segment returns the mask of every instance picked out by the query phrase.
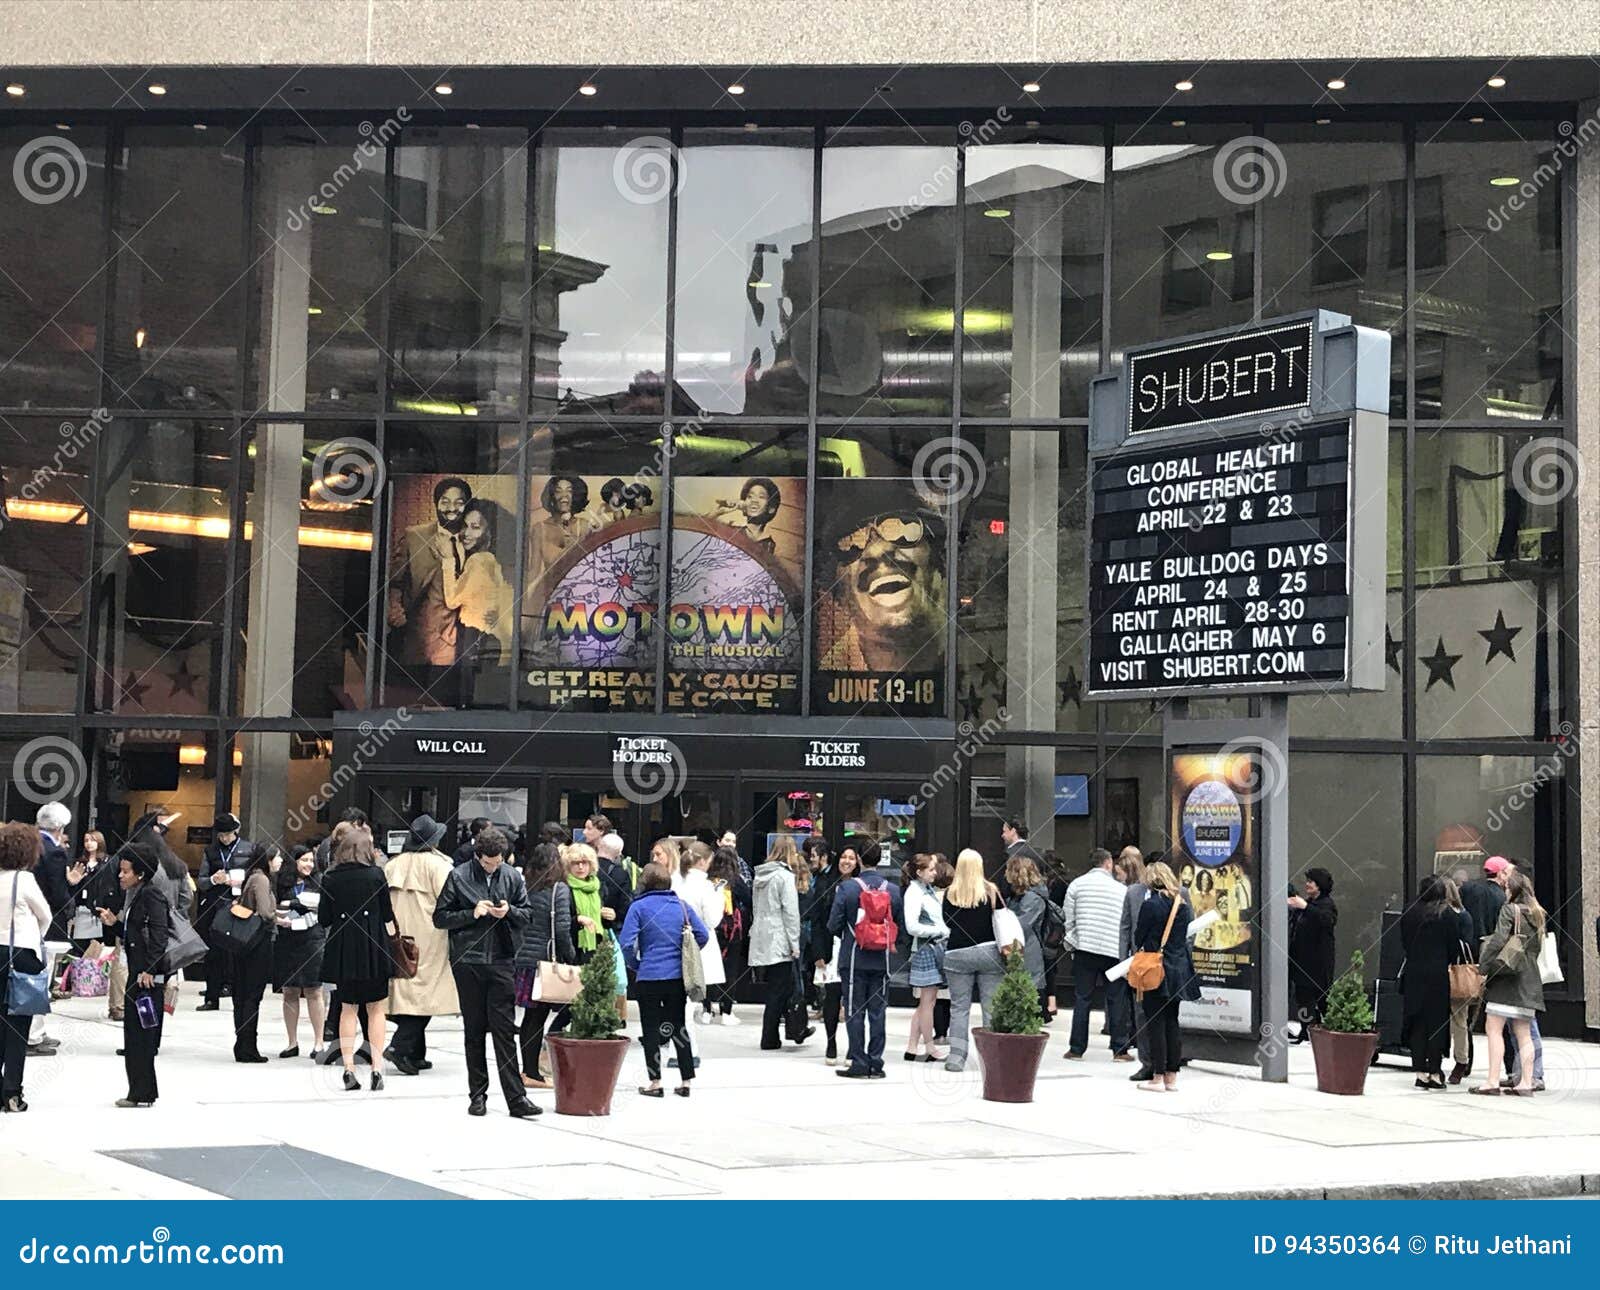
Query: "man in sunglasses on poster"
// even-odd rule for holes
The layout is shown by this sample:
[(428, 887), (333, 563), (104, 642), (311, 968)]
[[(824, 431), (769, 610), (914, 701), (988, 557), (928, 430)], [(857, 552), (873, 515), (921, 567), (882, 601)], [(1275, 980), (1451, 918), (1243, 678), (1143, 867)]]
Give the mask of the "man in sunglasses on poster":
[(920, 500), (908, 485), (879, 481), (841, 481), (824, 552), (832, 557), (831, 593), (839, 612), (823, 627), (820, 668), (823, 703), (837, 710), (887, 706), (902, 711), (936, 711), (941, 702), (944, 661), (945, 594), (943, 573), (945, 526), (941, 517)]

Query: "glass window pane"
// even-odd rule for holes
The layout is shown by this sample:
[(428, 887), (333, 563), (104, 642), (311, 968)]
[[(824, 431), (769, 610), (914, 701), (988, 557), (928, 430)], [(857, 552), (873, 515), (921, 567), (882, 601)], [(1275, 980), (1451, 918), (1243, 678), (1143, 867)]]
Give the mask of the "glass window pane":
[(948, 438), (938, 439), (932, 432), (873, 429), (819, 439), (813, 598), (817, 628), (812, 710), (831, 714), (931, 716), (946, 712), (946, 532), (957, 508), (932, 485), (941, 477), (936, 457), (959, 452)]
[(454, 410), (437, 404), (470, 406), (488, 414), (514, 414), (520, 405), (523, 352), (522, 308), (524, 289), (527, 171), (526, 131), (515, 129), (406, 129), (395, 152), (396, 198), (393, 227), (395, 268), (391, 289), (391, 403), (396, 409), (424, 414)]
[(204, 132), (185, 127), (132, 127), (125, 133), (124, 168), (113, 251), (117, 256), (114, 327), (106, 350), (113, 404), (150, 410), (226, 409), (236, 404), (240, 295), (246, 277), (241, 259), (240, 224), (243, 208), (245, 136), (218, 126)]
[[(1394, 825), (1403, 818), (1404, 766), (1398, 756), (1296, 753), (1289, 760), (1289, 851), (1292, 858), (1291, 882), (1299, 889), (1307, 867), (1326, 868), (1334, 879), (1333, 897), (1338, 910), (1335, 949), (1336, 970), (1344, 971), (1354, 950), (1363, 952), (1365, 979), (1375, 980), (1380, 965), (1378, 951), (1383, 909), (1404, 909), (1402, 838)], [(1337, 782), (1339, 792), (1326, 791)]]
[(392, 121), (365, 133), (357, 128), (293, 127), (263, 131), (253, 217), (259, 302), (253, 313), (252, 405), (280, 411), (373, 409), (377, 406), (381, 356), (379, 297), (389, 267), (383, 239), (386, 143), (394, 131)]
[(519, 526), (518, 475), (522, 443), (516, 424), (447, 426), (431, 423), (387, 423), (385, 437), (388, 550), (387, 558), (385, 706), (498, 707), (508, 704)]
[(100, 547), (93, 555), (95, 590), (102, 606), (101, 638), (96, 644), (95, 708), (123, 715), (148, 713), (205, 715), (217, 711), (214, 680), (221, 663), (221, 634), (230, 591), (227, 566), (234, 464), (241, 440), (228, 423), (158, 419), (116, 419), (108, 425), (99, 440), (104, 478), (97, 513), (101, 520)]
[(687, 131), (680, 160), (675, 331), (675, 383), (691, 414), (805, 415), (808, 407), (807, 373), (796, 361), (794, 333), (810, 328), (813, 164), (812, 132), (808, 130)]
[(1547, 736), (1560, 720), (1562, 538), (1560, 500), (1573, 482), (1565, 443), (1551, 437), (1507, 433), (1435, 431), (1416, 435), (1417, 597), (1417, 727), (1420, 737)]
[[(1521, 125), (1489, 122), (1420, 130), (1417, 151), (1419, 205), (1416, 319), (1417, 417), (1425, 419), (1533, 419), (1561, 416), (1562, 302), (1561, 166), (1572, 158), (1555, 156), (1556, 142), (1548, 123)], [(1436, 186), (1439, 224), (1424, 247), (1422, 185)], [(1563, 137), (1562, 151), (1575, 146)]]
[(950, 409), (952, 381), (957, 173), (956, 153), (944, 132), (850, 130), (830, 133), (823, 155), (822, 198), (822, 308), (817, 356), (819, 411), (822, 416), (945, 415)]
[(1103, 194), (1105, 154), (1099, 130), (1052, 131), (1028, 131), (1030, 142), (992, 142), (966, 150), (966, 181), (962, 399), (965, 415), (1040, 418), (1087, 415), (1088, 380), (1098, 371), (1103, 293)]
[[(1084, 504), (1086, 437), (1084, 429), (1016, 431), (972, 428), (964, 434), (975, 465), (982, 460), (980, 488), (964, 501), (957, 536), (957, 715), (975, 725), (1005, 706), (1012, 730), (1093, 731), (1096, 708), (1083, 700)], [(1052, 588), (1054, 597), (1046, 604), (1039, 597)]]
[(1276, 316), (1319, 307), (1350, 315), (1355, 323), (1391, 333), (1391, 416), (1405, 416), (1404, 304), (1406, 287), (1404, 149), (1399, 126), (1332, 125), (1271, 126), (1267, 134), (1282, 157), (1283, 190), (1259, 201), (1263, 222), (1263, 316)]
[(0, 712), (71, 712), (77, 707), (76, 680), (82, 664), (78, 637), (85, 608), (84, 579), (90, 497), (88, 475), (98, 439), (105, 428), (104, 420), (47, 420), (10, 416), (0, 418), (0, 475), (4, 485), (5, 525), (0, 530)]
[(666, 276), (669, 198), (673, 171), (668, 131), (639, 130), (620, 138), (617, 132), (550, 130), (541, 135), (536, 164), (537, 255), (533, 278), (533, 409), (536, 416), (660, 415), (665, 366)]
[(330, 717), (334, 711), (364, 706), (374, 502), (383, 495), (375, 428), (371, 423), (329, 424), (264, 423), (253, 428), (248, 445), (251, 485), (246, 501), (249, 581), (235, 652), (241, 715)]
[(1213, 173), (1221, 149), (1253, 132), (1247, 126), (1194, 126), (1155, 121), (1136, 129), (1120, 131), (1112, 153), (1114, 218), (1112, 282), (1112, 343), (1114, 350), (1166, 337), (1211, 330), (1248, 322), (1252, 315), (1254, 209), (1249, 191), (1218, 183)]
[(97, 732), (91, 771), (96, 789), (94, 801), (95, 827), (102, 832), (112, 853), (126, 840), (133, 824), (152, 811), (181, 813), (167, 835), (167, 843), (194, 875), (198, 873), (216, 810), (217, 779), (230, 770), (220, 763), (230, 756), (228, 743), (213, 732), (198, 728), (137, 727)]
[(717, 429), (714, 435), (699, 427), (675, 440), (671, 604), (668, 616), (668, 672), (665, 703), (670, 712), (800, 712), (801, 654), (805, 644), (803, 584), (804, 578), (806, 494), (806, 430)]
[(100, 375), (96, 353), (104, 303), (105, 138), (102, 129), (15, 127), (0, 131), (0, 172), (14, 181), (0, 185), (0, 227), (6, 230), (0, 245), (0, 407), (92, 407), (100, 402)]
[(536, 709), (595, 712), (654, 711), (656, 682), (653, 626), (660, 599), (660, 536), (663, 453), (660, 433), (581, 423), (536, 428), (530, 440), (525, 581), (522, 599), (523, 649), (520, 672), (521, 703)]

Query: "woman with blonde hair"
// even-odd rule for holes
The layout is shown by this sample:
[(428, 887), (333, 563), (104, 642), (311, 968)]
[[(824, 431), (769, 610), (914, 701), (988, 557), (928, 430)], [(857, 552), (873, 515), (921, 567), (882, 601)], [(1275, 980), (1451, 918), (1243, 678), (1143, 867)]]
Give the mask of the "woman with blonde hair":
[(982, 854), (969, 847), (957, 855), (954, 878), (945, 894), (944, 920), (949, 930), (943, 967), (951, 996), (951, 1016), (948, 1035), (949, 1047), (944, 1069), (954, 1072), (963, 1071), (969, 1044), (970, 1010), (976, 992), (983, 1020), (987, 1025), (989, 1001), (1005, 970), (994, 936), (993, 924), (994, 912), (1005, 905), (998, 888), (986, 879)]
[[(1543, 984), (1539, 968), (1539, 956), (1547, 918), (1535, 895), (1530, 880), (1514, 866), (1505, 870), (1506, 899), (1493, 932), (1484, 940), (1478, 963), (1485, 976), (1485, 1021), (1488, 1044), (1487, 1084), (1470, 1089), (1474, 1094), (1526, 1096), (1534, 1093), (1535, 1059), (1532, 1023), (1544, 1006)], [(1509, 1021), (1518, 1044), (1520, 1080), (1513, 1086), (1504, 1088), (1495, 1081), (1504, 1061), (1504, 1030)]]
[(1155, 862), (1146, 867), (1142, 878), (1149, 892), (1137, 915), (1133, 941), (1135, 951), (1162, 953), (1163, 978), (1159, 986), (1140, 995), (1141, 1024), (1149, 1055), (1150, 1078), (1137, 1086), (1149, 1092), (1176, 1091), (1181, 1059), (1179, 1024), (1180, 1001), (1199, 998), (1199, 989), (1187, 937), (1191, 908), (1181, 899), (1177, 877), (1165, 862)]

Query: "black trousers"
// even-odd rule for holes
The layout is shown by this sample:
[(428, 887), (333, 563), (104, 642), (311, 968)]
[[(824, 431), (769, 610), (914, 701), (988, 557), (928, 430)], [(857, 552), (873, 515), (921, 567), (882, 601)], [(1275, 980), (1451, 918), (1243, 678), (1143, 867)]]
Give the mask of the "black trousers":
[(723, 958), (725, 978), (724, 983), (708, 985), (705, 1009), (709, 1014), (714, 1009), (725, 1015), (732, 1014), (737, 985), (747, 973), (748, 941), (739, 938), (723, 948)]
[(1147, 993), (1140, 1006), (1144, 1019), (1143, 1028), (1153, 1077), (1178, 1073), (1181, 1063), (1181, 1042), (1179, 1024), (1180, 1002), (1179, 998)]
[(492, 1038), (499, 1080), (508, 1107), (520, 1104), (525, 1098), (519, 1070), (515, 1018), (514, 968), (510, 961), (491, 964), (456, 964), (452, 968), (461, 1008), (470, 1097), (486, 1097), (489, 1089), (489, 1077), (486, 1060), (486, 1040)]
[(258, 1055), (258, 1025), (261, 1002), (270, 980), (272, 960), (272, 939), (265, 936), (261, 943), (250, 954), (232, 957), (232, 994), (235, 1035), (233, 1051), (236, 1060), (252, 1059)]
[[(159, 1096), (154, 1062), (160, 1046), (164, 1017), (164, 985), (142, 988), (136, 985), (136, 977), (131, 975), (125, 996), (123, 1014), (125, 1066), (128, 1082), (128, 1100), (153, 1103)], [(149, 996), (153, 1002), (157, 1025), (149, 1029), (142, 1027), (138, 1015), (137, 1002), (140, 996)]]
[(394, 1025), (389, 1047), (393, 1053), (414, 1063), (419, 1063), (426, 1059), (426, 1028), (431, 1020), (431, 1016), (399, 1015), (390, 1018)]
[(765, 1049), (781, 1048), (782, 1038), (782, 1023), (794, 992), (795, 985), (793, 961), (786, 960), (779, 963), (768, 965), (762, 968), (765, 993), (765, 1002), (762, 1023), (761, 1047)]
[(846, 1020), (850, 1069), (859, 1072), (881, 1072), (884, 1068), (883, 1058), (886, 1042), (887, 973), (859, 969), (844, 976), (843, 988), (848, 1010)]
[[(0, 1100), (20, 1096), (23, 1091), (24, 1070), (27, 1056), (26, 1046), (32, 1017), (0, 1012)], [(0, 990), (5, 987), (6, 975), (0, 972)]]
[(936, 1042), (941, 1042), (947, 1037), (950, 1022), (951, 1008), (951, 1001), (947, 998), (942, 998), (935, 1001), (933, 1016), (934, 1037)]
[(552, 1033), (562, 1030), (570, 1019), (569, 1005), (535, 1001), (526, 1008), (518, 1033), (522, 1073), (530, 1078), (539, 1078), (540, 1061), (548, 1023), (554, 1015), (555, 1021), (549, 1028)]
[[(211, 949), (204, 959), (205, 982), (204, 1001), (209, 1004), (219, 1003), (224, 989), (232, 986), (232, 955), (225, 951)], [(229, 903), (225, 891), (221, 902)]]
[(681, 979), (635, 981), (634, 990), (640, 1013), (642, 1038), (648, 1077), (653, 1082), (661, 1079), (660, 1055), (663, 1044), (670, 1041), (676, 1053), (680, 1080), (685, 1084), (694, 1078), (694, 1058), (686, 1020), (686, 993)]
[(837, 1032), (842, 1006), (842, 983), (836, 981), (825, 984), (822, 988), (821, 1018), (825, 1035), (828, 1055), (837, 1055)]

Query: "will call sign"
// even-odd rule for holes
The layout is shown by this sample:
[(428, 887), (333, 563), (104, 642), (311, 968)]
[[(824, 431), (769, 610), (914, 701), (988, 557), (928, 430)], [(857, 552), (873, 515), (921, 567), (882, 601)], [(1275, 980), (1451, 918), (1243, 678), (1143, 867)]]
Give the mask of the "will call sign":
[(1259, 434), (1138, 451), (1120, 451), (1098, 462), (1092, 481), (1089, 691), (1096, 694), (1341, 683), (1347, 675), (1347, 629), (1351, 598), (1348, 559), (1351, 423), (1343, 419), (1268, 438)]

